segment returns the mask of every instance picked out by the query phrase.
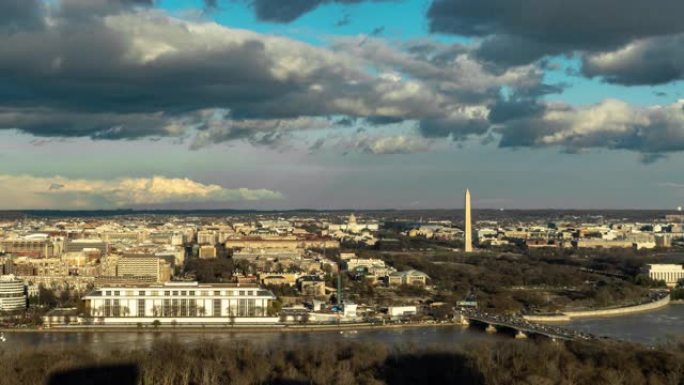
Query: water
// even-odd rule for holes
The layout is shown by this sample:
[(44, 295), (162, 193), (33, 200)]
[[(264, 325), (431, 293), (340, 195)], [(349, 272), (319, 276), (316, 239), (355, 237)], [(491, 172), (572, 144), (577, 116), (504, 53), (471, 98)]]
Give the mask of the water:
[(450, 345), (461, 345), (469, 341), (497, 338), (510, 338), (503, 336), (491, 336), (477, 329), (454, 326), (393, 329), (359, 330), (354, 333), (334, 331), (299, 332), (227, 332), (212, 331), (200, 332), (190, 331), (186, 332), (180, 331), (158, 332), (145, 331), (61, 332), (5, 332), (8, 341), (1, 347), (9, 351), (18, 351), (28, 347), (46, 347), (60, 349), (74, 345), (89, 346), (92, 351), (127, 350), (133, 348), (148, 348), (157, 340), (168, 339), (184, 343), (195, 343), (209, 341), (220, 343), (239, 344), (247, 341), (256, 346), (279, 346), (294, 347), (313, 344), (327, 344), (343, 341), (374, 342), (397, 348), (424, 347)]
[(614, 317), (580, 319), (574, 320), (564, 326), (570, 328), (587, 332), (602, 336), (606, 336), (651, 345), (657, 345), (671, 340), (675, 337), (684, 338), (684, 304), (675, 304), (654, 311)]
[[(147, 348), (159, 339), (171, 339), (183, 343), (195, 343), (208, 340), (220, 343), (243, 343), (247, 341), (257, 346), (280, 346), (293, 347), (312, 344), (327, 344), (343, 341), (376, 342), (392, 347), (426, 347), (444, 345), (462, 345), (468, 342), (484, 339), (489, 340), (494, 338), (507, 339), (512, 337), (501, 334), (488, 335), (478, 328), (449, 327), (361, 330), (356, 333), (347, 333), (341, 334), (337, 331), (315, 332), (221, 332), (217, 331), (195, 332), (176, 331), (172, 332), (128, 331), (108, 332), (5, 332), (8, 341), (2, 344), (1, 348), (10, 351), (18, 351), (28, 347), (38, 347), (63, 348), (75, 345), (85, 345), (94, 351), (127, 350), (133, 348)], [(617, 317), (575, 320), (563, 326), (600, 335), (652, 345), (658, 344), (671, 340), (673, 336), (684, 337), (684, 305), (672, 305), (650, 312)]]

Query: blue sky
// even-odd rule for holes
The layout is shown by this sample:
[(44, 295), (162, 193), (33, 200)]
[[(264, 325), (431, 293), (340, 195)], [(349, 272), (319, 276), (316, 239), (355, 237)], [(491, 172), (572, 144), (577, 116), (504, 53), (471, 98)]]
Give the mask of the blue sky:
[[(194, 0), (133, 1), (134, 6), (120, 0), (65, 0), (48, 2), (13, 0), (15, 16), (0, 20), (0, 65), (0, 82), (0, 208), (210, 207), (287, 209), (298, 208), (461, 208), (463, 189), (469, 187), (479, 208), (673, 208), (684, 204), (684, 180), (679, 171), (684, 160), (684, 103), (682, 93), (684, 31), (666, 13), (655, 10), (656, 25), (646, 25), (631, 17), (633, 0), (626, 1), (607, 27), (587, 24), (553, 29), (554, 9), (540, 10), (521, 25), (499, 0), (486, 0), (492, 10), (484, 12), (474, 0), (414, 0), (342, 2), (310, 0), (319, 6), (294, 14), (271, 0), (219, 0), (215, 8)], [(575, 38), (586, 28), (596, 39)], [(521, 1), (520, 12), (531, 2)]]

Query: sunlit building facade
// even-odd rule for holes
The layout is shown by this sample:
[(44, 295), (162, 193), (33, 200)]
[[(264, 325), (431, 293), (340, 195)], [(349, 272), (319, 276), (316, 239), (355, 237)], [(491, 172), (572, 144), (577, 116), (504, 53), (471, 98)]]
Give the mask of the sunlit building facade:
[(269, 308), (275, 297), (273, 293), (256, 285), (218, 284), (202, 284), (195, 282), (168, 282), (164, 284), (127, 285), (98, 288), (84, 298), (89, 321), (98, 324), (122, 324), (153, 323), (158, 320), (160, 324), (196, 325), (207, 324), (260, 324), (277, 323), (278, 317), (269, 317)]

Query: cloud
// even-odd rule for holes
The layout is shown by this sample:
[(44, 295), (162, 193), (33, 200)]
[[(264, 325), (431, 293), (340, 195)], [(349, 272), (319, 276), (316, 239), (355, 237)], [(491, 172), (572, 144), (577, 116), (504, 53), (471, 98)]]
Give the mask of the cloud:
[(274, 147), (281, 145), (285, 136), (294, 131), (299, 131), (332, 127), (329, 120), (321, 118), (309, 118), (305, 117), (289, 119), (271, 119), (231, 120), (227, 111), (212, 111), (210, 116), (202, 120), (206, 122), (200, 127), (189, 148), (196, 150), (213, 144), (242, 139), (257, 145), (268, 145)]
[(427, 14), (431, 31), (481, 38), (475, 55), (483, 60), (505, 66), (515, 66), (533, 62), (546, 56), (580, 53), (585, 56), (583, 73), (590, 76), (603, 76), (607, 81), (623, 84), (658, 84), (682, 78), (682, 53), (684, 46), (681, 36), (684, 31), (679, 15), (684, 14), (684, 2), (677, 0), (654, 0), (647, 4), (640, 0), (523, 0), (519, 1), (497, 0), (433, 0)]
[(352, 143), (352, 148), (368, 153), (377, 155), (398, 154), (404, 154), (429, 151), (432, 145), (431, 141), (427, 140), (423, 138), (403, 135), (393, 135), (391, 136), (368, 136), (359, 138)]
[(538, 147), (559, 146), (570, 152), (577, 152), (585, 149), (600, 148), (635, 151), (642, 154), (642, 161), (651, 162), (660, 158), (666, 153), (684, 150), (684, 100), (680, 100), (672, 104), (663, 106), (641, 107), (633, 106), (618, 100), (609, 99), (594, 105), (578, 108), (564, 104), (554, 103), (546, 104), (529, 114), (522, 114), (499, 125), (496, 131), (501, 134), (500, 147)]
[[(540, 67), (529, 65), (500, 70), (487, 68), (474, 58), (470, 47), (425, 41), (394, 45), (378, 38), (365, 36), (335, 40), (330, 48), (317, 47), (290, 39), (226, 27), (207, 21), (183, 21), (149, 6), (151, 2), (65, 0), (57, 5), (42, 10), (42, 18), (51, 21), (40, 28), (0, 36), (0, 129), (16, 129), (39, 137), (86, 137), (109, 140), (166, 137), (189, 138), (193, 149), (230, 140), (244, 140), (256, 145), (285, 146), (291, 131), (335, 127), (327, 121), (334, 117), (381, 122), (426, 121), (425, 125), (438, 121), (459, 122), (469, 117), (463, 112), (478, 110), (485, 117), (489, 105), (497, 100), (501, 86), (527, 93), (543, 86)], [(472, 134), (472, 127), (464, 127), (464, 135), (451, 128), (453, 138)], [(84, 56), (85, 51), (98, 53)]]
[[(278, 192), (265, 189), (227, 188), (218, 185), (204, 184), (185, 178), (169, 178), (158, 176), (147, 178), (122, 178), (110, 180), (82, 179), (73, 179), (59, 176), (51, 177), (0, 175), (0, 202), (22, 202), (24, 209), (56, 208), (67, 209), (111, 208), (179, 203), (218, 202), (250, 201), (280, 199), (282, 195)], [(1, 209), (17, 208), (8, 206)]]
[(347, 4), (356, 4), (364, 2), (392, 2), (401, 0), (286, 0), (250, 0), (249, 2), (252, 6), (258, 19), (264, 21), (280, 23), (288, 23), (293, 21), (305, 14), (312, 11), (321, 5), (330, 3)]
[(428, 12), (431, 31), (450, 33), (469, 36), (511, 36), (536, 43), (578, 49), (594, 50), (620, 46), (634, 39), (639, 38), (672, 34), (684, 31), (679, 15), (684, 13), (684, 3), (678, 0), (654, 0), (646, 6), (642, 0), (576, 0), (572, 1), (556, 0), (525, 0), (513, 2), (506, 0), (434, 0)]
[(672, 81), (684, 79), (684, 34), (636, 40), (616, 50), (586, 55), (583, 59), (582, 73), (590, 77), (598, 76), (609, 82), (630, 85), (657, 84), (668, 83)]

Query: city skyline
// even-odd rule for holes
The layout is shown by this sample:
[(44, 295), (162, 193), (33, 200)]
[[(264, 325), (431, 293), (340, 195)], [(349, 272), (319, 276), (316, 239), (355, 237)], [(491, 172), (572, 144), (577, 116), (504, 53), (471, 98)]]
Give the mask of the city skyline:
[[(682, 94), (684, 28), (676, 17), (682, 2), (661, 0), (649, 10), (650, 22), (640, 22), (640, 2), (575, 2), (560, 13), (552, 1), (533, 13), (534, 1), (521, 1), (519, 12), (530, 15), (522, 25), (503, 2), (491, 0), (487, 3), (501, 12), (489, 13), (471, 0), (313, 1), (282, 8), (274, 1), (124, 0), (6, 0), (0, 8), (0, 160), (0, 209), (232, 208), (237, 209), (443, 209), (463, 207), (460, 195), (452, 193), (470, 187), (476, 194), (473, 207), (516, 209), (673, 209), (684, 204), (684, 181), (679, 170), (684, 158), (684, 100)], [(585, 18), (592, 14), (603, 19), (599, 24)]]

